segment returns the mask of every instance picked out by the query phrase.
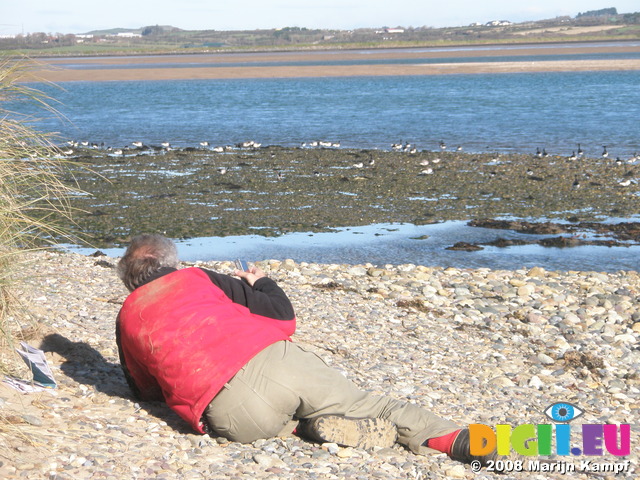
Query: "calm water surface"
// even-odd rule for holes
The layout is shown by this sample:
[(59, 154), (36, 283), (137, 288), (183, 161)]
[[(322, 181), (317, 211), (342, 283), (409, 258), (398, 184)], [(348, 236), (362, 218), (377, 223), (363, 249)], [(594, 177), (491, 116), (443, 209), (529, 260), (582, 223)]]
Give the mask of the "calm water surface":
[[(640, 266), (640, 246), (608, 247), (549, 248), (533, 245), (503, 248), (487, 247), (477, 252), (451, 251), (446, 248), (459, 241), (471, 243), (492, 241), (498, 238), (529, 240), (543, 238), (550, 235), (526, 235), (513, 232), (466, 226), (466, 222), (452, 221), (439, 224), (419, 226), (408, 224), (384, 224), (336, 229), (336, 233), (293, 233), (278, 237), (240, 236), (196, 238), (177, 242), (180, 258), (187, 261), (201, 261), (230, 260), (240, 258), (252, 261), (267, 259), (292, 259), (299, 262), (363, 264), (370, 263), (377, 265), (409, 263), (430, 266), (465, 268), (517, 269), (540, 266), (548, 270), (570, 270), (614, 272), (622, 270), (638, 270)], [(122, 256), (124, 248), (103, 249), (106, 254), (114, 257)], [(85, 254), (92, 254), (96, 249), (70, 247), (75, 251)]]
[(59, 132), (61, 140), (79, 140), (120, 147), (139, 141), (154, 145), (169, 141), (176, 147), (195, 146), (205, 140), (216, 146), (252, 140), (268, 145), (296, 146), (306, 142), (322, 140), (341, 143), (342, 147), (389, 149), (392, 143), (409, 142), (424, 150), (437, 150), (440, 142), (472, 152), (533, 152), (537, 148), (546, 148), (549, 153), (568, 155), (580, 144), (587, 155), (599, 156), (606, 144), (611, 156), (626, 156), (640, 150), (640, 124), (637, 119), (640, 102), (640, 72), (586, 72), (521, 74), (324, 78), (93, 82), (66, 82), (63, 90), (49, 90), (60, 102), (58, 108), (68, 121), (50, 117), (35, 124), (43, 130)]

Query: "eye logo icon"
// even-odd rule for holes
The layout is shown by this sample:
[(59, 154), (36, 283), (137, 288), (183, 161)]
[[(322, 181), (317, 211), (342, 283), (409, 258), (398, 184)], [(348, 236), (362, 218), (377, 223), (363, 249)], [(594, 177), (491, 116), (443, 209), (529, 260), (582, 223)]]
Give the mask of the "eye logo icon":
[(550, 419), (556, 422), (569, 422), (582, 415), (584, 411), (578, 407), (569, 403), (563, 402), (558, 402), (549, 406), (544, 412)]
[[(555, 402), (542, 411), (554, 423), (534, 424), (521, 424), (514, 426), (510, 424), (497, 424), (495, 428), (482, 424), (469, 424), (469, 453), (474, 456), (487, 455), (493, 451), (500, 455), (509, 455), (512, 449), (520, 455), (529, 456), (539, 455), (544, 456), (600, 456), (609, 454), (621, 457), (631, 455), (631, 424), (593, 424), (572, 425), (568, 423), (585, 413), (582, 409), (568, 402)], [(578, 431), (581, 435), (581, 444), (576, 446), (572, 439), (572, 431)], [(570, 472), (564, 470), (560, 473)]]

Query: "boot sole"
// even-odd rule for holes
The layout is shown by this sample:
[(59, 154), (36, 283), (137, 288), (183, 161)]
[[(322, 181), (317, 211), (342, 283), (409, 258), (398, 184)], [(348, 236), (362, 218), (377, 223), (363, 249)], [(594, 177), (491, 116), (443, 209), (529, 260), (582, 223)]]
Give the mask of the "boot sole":
[(387, 448), (392, 446), (395, 442), (397, 437), (397, 431), (396, 427), (392, 422), (378, 418), (356, 418), (337, 416), (324, 416), (309, 420), (310, 424), (309, 427), (322, 439), (326, 442), (333, 443), (343, 446), (366, 449), (371, 449), (375, 447)]

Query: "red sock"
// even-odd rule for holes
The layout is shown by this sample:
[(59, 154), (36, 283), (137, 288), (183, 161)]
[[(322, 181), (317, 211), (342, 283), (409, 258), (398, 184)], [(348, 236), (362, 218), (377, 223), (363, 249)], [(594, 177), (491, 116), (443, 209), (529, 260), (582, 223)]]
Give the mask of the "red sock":
[(450, 455), (453, 443), (455, 440), (460, 430), (455, 431), (450, 433), (442, 436), (429, 439), (426, 446), (428, 447), (447, 454)]

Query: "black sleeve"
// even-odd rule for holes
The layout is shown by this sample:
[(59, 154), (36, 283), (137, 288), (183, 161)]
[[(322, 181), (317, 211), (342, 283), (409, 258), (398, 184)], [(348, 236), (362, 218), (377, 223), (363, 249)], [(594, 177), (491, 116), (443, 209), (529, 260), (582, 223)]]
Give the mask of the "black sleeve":
[(252, 313), (279, 320), (293, 320), (296, 316), (292, 305), (286, 294), (272, 279), (265, 277), (258, 279), (252, 287), (243, 280), (215, 272), (202, 268), (214, 284), (223, 290), (224, 293), (234, 302), (248, 307)]

